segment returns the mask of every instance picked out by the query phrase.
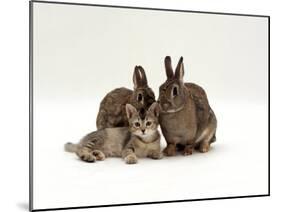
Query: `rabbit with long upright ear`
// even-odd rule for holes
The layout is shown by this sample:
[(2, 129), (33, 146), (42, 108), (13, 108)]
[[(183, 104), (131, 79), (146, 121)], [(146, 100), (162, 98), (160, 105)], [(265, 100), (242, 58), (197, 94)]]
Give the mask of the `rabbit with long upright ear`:
[(215, 141), (215, 137), (217, 125), (216, 117), (208, 102), (207, 96), (202, 87), (192, 83), (183, 83), (184, 70), (183, 59), (181, 56), (174, 74), (171, 63), (171, 59), (168, 55), (165, 59), (165, 65), (167, 80), (159, 88), (159, 101), (161, 109), (159, 120), (160, 126), (167, 143), (164, 153), (168, 156), (172, 156), (175, 155), (177, 150), (183, 150), (183, 155), (188, 155), (192, 154), (193, 149), (196, 148), (201, 152), (206, 152), (210, 149), (210, 144)]
[(143, 67), (139, 66), (135, 66), (134, 72), (133, 76), (134, 90), (131, 90), (124, 87), (115, 89), (110, 92), (105, 96), (101, 102), (96, 122), (97, 129), (128, 126), (128, 122), (126, 114), (126, 110), (125, 107), (128, 103), (132, 105), (140, 112), (140, 116), (144, 117), (146, 111), (155, 100), (155, 96), (153, 91), (148, 85), (147, 78)]

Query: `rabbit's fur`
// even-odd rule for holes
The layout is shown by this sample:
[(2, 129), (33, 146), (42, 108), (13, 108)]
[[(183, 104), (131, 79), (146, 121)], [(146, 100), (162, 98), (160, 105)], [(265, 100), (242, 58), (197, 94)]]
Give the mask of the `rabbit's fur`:
[(98, 130), (106, 128), (119, 127), (123, 127), (128, 126), (128, 120), (126, 115), (126, 111), (125, 107), (128, 103), (132, 105), (139, 111), (141, 116), (145, 116), (144, 115), (146, 111), (155, 100), (155, 96), (153, 91), (148, 85), (146, 75), (144, 69), (140, 66), (136, 66), (134, 72), (133, 76), (134, 90), (131, 90), (123, 87), (115, 89), (110, 92), (105, 96), (100, 104), (100, 106), (96, 121), (96, 125)]
[(160, 126), (167, 143), (167, 147), (164, 149), (164, 153), (169, 156), (175, 155), (177, 150), (183, 150), (183, 154), (186, 155), (192, 154), (193, 149), (196, 148), (201, 152), (207, 152), (210, 147), (210, 143), (214, 142), (215, 138), (217, 123), (216, 117), (208, 102), (207, 96), (202, 87), (192, 83), (184, 83), (183, 78), (184, 72), (183, 59), (181, 56), (174, 74), (171, 63), (171, 59), (168, 55), (165, 59), (165, 65), (167, 78), (166, 82), (161, 85), (159, 89), (159, 102), (161, 107), (161, 111), (159, 119)]

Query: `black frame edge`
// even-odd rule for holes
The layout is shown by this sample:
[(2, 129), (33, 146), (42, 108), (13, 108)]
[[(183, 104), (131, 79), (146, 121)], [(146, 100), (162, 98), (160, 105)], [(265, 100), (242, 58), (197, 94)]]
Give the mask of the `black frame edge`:
[(32, 212), (41, 211), (46, 211), (63, 210), (82, 209), (98, 208), (105, 207), (113, 207), (126, 206), (141, 205), (160, 204), (174, 203), (189, 202), (203, 201), (218, 200), (233, 199), (252, 198), (263, 197), (267, 197), (271, 196), (267, 194), (262, 194), (260, 195), (256, 195), (242, 196), (224, 197), (219, 197), (200, 199), (196, 199), (178, 200), (162, 201), (152, 202), (148, 202), (130, 203), (119, 204), (101, 205), (89, 206), (71, 207), (54, 208), (40, 209), (36, 209), (32, 210)]
[(97, 4), (85, 3), (63, 2), (65, 1), (58, 2), (60, 1), (49, 1), (35, 0), (31, 0), (32, 2), (37, 3), (56, 4), (73, 5), (86, 6), (105, 7), (114, 8), (131, 9), (150, 10), (161, 11), (176, 12), (180, 12), (199, 13), (204, 14), (223, 15), (232, 15), (239, 16), (258, 17), (265, 18), (269, 17), (269, 15), (265, 15), (249, 14), (236, 13), (216, 12), (205, 11), (187, 10), (173, 9), (155, 8), (151, 8), (134, 6), (114, 5)]
[(29, 210), (33, 212), (33, 2), (29, 0)]
[(270, 179), (271, 175), (270, 170), (271, 172), (270, 161), (270, 15), (268, 18), (268, 194), (270, 197), (270, 188), (271, 184)]

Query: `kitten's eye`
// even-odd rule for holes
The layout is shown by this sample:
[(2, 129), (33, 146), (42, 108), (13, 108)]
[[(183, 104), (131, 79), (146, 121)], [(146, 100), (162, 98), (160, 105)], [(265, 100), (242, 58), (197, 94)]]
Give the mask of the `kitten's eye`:
[(178, 91), (177, 87), (174, 87), (173, 90), (173, 97), (177, 96), (178, 95)]
[(140, 123), (139, 122), (135, 122), (137, 123), (134, 123), (135, 127), (138, 127), (136, 128), (140, 127)]
[(137, 99), (137, 101), (140, 101), (138, 102), (142, 101), (142, 94), (138, 94)]
[(152, 123), (149, 121), (147, 123), (146, 121), (146, 126), (151, 126)]

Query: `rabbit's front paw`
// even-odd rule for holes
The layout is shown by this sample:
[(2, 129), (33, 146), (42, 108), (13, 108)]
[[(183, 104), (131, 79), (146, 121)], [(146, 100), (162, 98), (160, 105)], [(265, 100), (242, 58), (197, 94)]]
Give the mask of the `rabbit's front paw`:
[(170, 156), (175, 156), (176, 154), (176, 146), (173, 144), (168, 144), (168, 146), (163, 150), (165, 151), (163, 151), (165, 155)]
[(184, 150), (183, 153), (183, 155), (188, 156), (186, 155), (191, 155), (193, 153), (193, 149), (194, 149), (192, 145), (187, 145)]
[(210, 144), (208, 143), (202, 143), (201, 145), (200, 143), (199, 151), (202, 153), (204, 153), (208, 152), (210, 148)]

